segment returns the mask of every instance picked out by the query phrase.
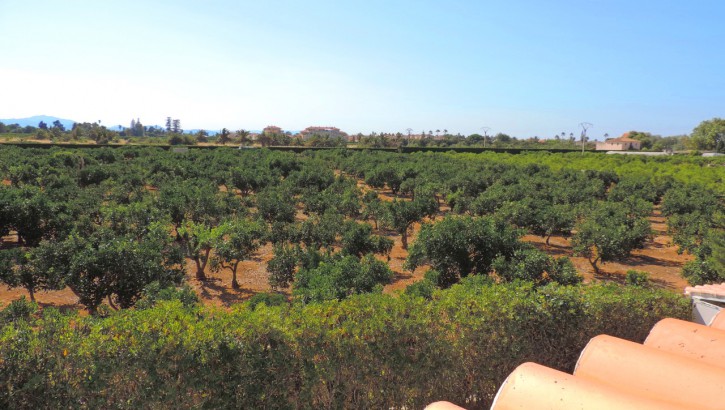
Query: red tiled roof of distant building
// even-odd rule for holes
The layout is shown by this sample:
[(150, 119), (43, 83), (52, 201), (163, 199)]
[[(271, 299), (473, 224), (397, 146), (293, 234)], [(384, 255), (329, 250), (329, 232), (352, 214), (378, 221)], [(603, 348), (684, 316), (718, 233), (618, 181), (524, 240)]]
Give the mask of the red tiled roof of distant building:
[(310, 126), (299, 132), (304, 137), (309, 137), (314, 135), (318, 135), (322, 136), (326, 135), (332, 137), (346, 137), (349, 135), (338, 128), (330, 126)]
[(641, 142), (638, 140), (627, 137), (623, 136), (621, 137), (607, 140), (607, 142)]
[(630, 143), (633, 142), (641, 142), (641, 141), (634, 139), (630, 137), (631, 133), (632, 132), (626, 132), (619, 137), (606, 139), (606, 142), (610, 143), (615, 142), (613, 143), (620, 142)]
[(282, 131), (281, 127), (270, 125), (266, 127), (265, 127), (262, 132), (264, 134), (283, 134), (283, 129)]

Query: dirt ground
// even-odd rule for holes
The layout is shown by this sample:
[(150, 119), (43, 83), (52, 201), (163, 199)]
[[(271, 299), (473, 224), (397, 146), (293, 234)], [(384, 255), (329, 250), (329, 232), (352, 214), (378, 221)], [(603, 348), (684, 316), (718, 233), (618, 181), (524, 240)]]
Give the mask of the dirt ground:
[[(666, 233), (665, 218), (656, 210), (650, 218), (654, 236), (642, 250), (635, 250), (630, 257), (622, 261), (601, 264), (599, 274), (595, 274), (586, 258), (574, 257), (569, 238), (553, 236), (548, 247), (543, 237), (529, 235), (524, 236), (523, 240), (531, 243), (543, 251), (553, 256), (568, 256), (588, 283), (599, 281), (608, 281), (623, 282), (626, 271), (632, 269), (647, 272), (655, 286), (681, 293), (687, 284), (681, 276), (681, 270), (684, 263), (692, 259), (690, 255), (681, 255), (677, 253), (677, 248), (671, 244), (672, 240)], [(271, 291), (266, 270), (266, 264), (273, 256), (272, 245), (268, 244), (260, 250), (255, 258), (241, 263), (238, 270), (238, 278), (241, 288), (236, 290), (231, 287), (232, 275), (228, 269), (212, 273), (207, 266), (206, 273), (209, 279), (202, 283), (195, 278), (195, 266), (191, 259), (187, 261), (187, 277), (189, 285), (197, 292), (204, 303), (222, 307), (228, 307), (234, 304), (248, 299), (256, 293)], [(391, 232), (378, 232), (394, 240), (394, 246), (390, 255), (389, 266), (396, 273), (391, 283), (384, 288), (384, 292), (392, 294), (404, 290), (406, 286), (422, 279), (427, 267), (420, 267), (413, 272), (404, 270), (403, 266), (408, 253), (402, 248), (401, 237)], [(36, 299), (41, 306), (53, 306), (63, 309), (82, 309), (75, 294), (68, 289), (58, 291), (36, 292)], [(24, 295), (28, 293), (23, 289), (10, 289), (0, 285), (0, 307)], [(416, 223), (412, 228), (408, 243), (413, 244), (421, 225)], [(13, 246), (17, 239), (14, 234), (3, 238), (3, 246)], [(383, 200), (390, 201), (393, 197), (389, 191), (384, 191), (379, 193)], [(445, 206), (436, 219), (440, 219), (449, 210)], [(282, 293), (290, 295), (292, 289), (283, 289)], [(298, 212), (300, 220), (306, 216)], [(388, 260), (383, 255), (380, 260)]]
[(682, 268), (685, 263), (694, 258), (688, 254), (678, 254), (676, 246), (672, 244), (672, 238), (666, 234), (666, 222), (659, 210), (655, 210), (649, 218), (653, 232), (653, 236), (643, 249), (634, 250), (630, 256), (622, 261), (599, 264), (600, 273), (596, 274), (586, 258), (573, 256), (570, 239), (558, 236), (551, 237), (550, 245), (546, 246), (544, 237), (529, 235), (524, 236), (524, 240), (533, 244), (543, 251), (553, 256), (569, 256), (578, 271), (585, 277), (585, 282), (602, 281), (612, 281), (623, 283), (627, 270), (635, 270), (647, 272), (651, 281), (655, 286), (672, 290), (681, 293), (688, 284), (681, 274)]

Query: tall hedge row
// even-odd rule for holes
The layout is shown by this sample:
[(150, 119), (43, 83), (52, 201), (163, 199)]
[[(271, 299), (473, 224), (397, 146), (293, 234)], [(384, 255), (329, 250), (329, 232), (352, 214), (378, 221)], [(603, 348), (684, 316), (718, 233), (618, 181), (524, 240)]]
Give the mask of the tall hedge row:
[(487, 408), (500, 383), (518, 364), (530, 360), (571, 372), (581, 350), (592, 336), (605, 333), (641, 342), (655, 323), (663, 317), (688, 317), (689, 305), (685, 298), (664, 291), (609, 285), (567, 287), (552, 285), (537, 289), (528, 284), (476, 285), (468, 283), (435, 293), (432, 300), (407, 296), (361, 295), (340, 302), (276, 307), (241, 305), (230, 312), (197, 306), (185, 307), (178, 301), (162, 302), (149, 309), (120, 311), (106, 318), (67, 316), (47, 308), (41, 316), (11, 321), (6, 318), (0, 333), (0, 408), (386, 408), (421, 408), (431, 401), (445, 399), (473, 408)]

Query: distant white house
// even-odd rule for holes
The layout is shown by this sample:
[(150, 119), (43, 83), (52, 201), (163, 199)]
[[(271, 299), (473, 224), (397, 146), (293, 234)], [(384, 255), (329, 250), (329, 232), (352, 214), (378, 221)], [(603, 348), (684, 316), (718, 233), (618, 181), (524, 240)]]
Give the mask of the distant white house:
[(621, 136), (617, 138), (610, 138), (603, 142), (596, 142), (596, 150), (601, 151), (616, 151), (639, 150), (641, 149), (641, 141), (633, 139), (629, 137), (629, 133), (626, 133)]

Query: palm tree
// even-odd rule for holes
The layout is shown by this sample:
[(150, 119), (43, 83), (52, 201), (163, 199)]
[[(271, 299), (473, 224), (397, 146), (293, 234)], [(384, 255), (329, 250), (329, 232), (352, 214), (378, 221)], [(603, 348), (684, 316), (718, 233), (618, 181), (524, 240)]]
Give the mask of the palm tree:
[(238, 134), (240, 145), (246, 145), (249, 141), (250, 143), (249, 138), (250, 132), (244, 129), (241, 129), (236, 132), (237, 136)]
[(223, 145), (227, 143), (225, 142), (228, 142), (230, 138), (229, 137), (230, 133), (228, 129), (224, 128), (223, 128), (219, 134), (218, 138), (217, 139), (217, 143)]

